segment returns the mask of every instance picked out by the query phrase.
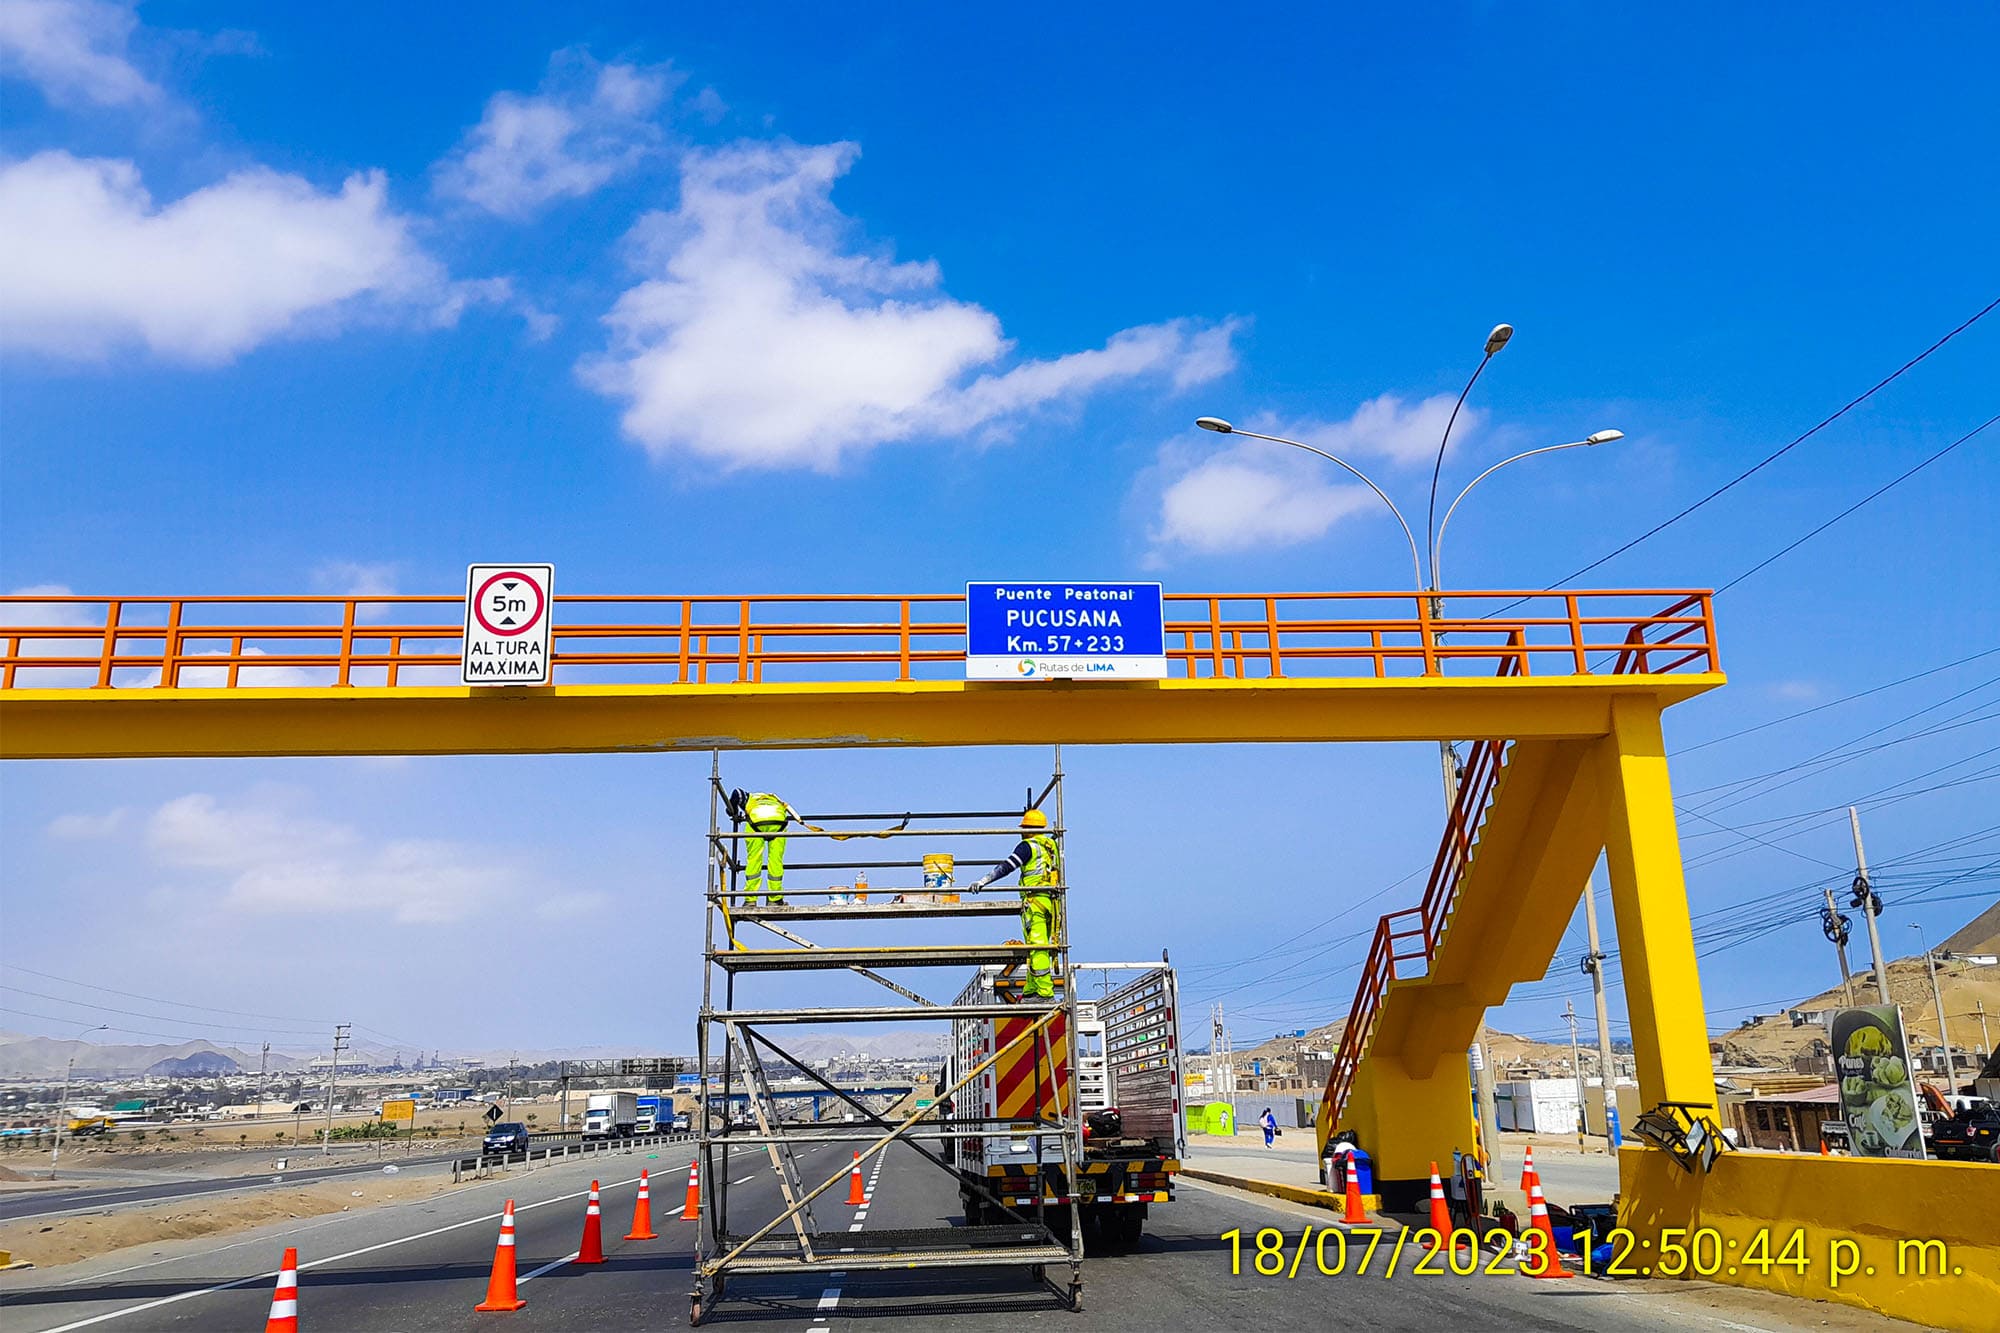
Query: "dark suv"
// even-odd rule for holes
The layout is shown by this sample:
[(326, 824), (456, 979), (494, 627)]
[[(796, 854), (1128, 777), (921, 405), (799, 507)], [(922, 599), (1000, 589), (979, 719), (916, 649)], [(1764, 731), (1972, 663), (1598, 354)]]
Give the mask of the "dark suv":
[(1934, 1124), (1929, 1132), (1932, 1152), (1940, 1159), (1956, 1158), (1984, 1162), (2000, 1162), (2000, 1109), (1989, 1103), (1974, 1105)]
[(525, 1125), (517, 1122), (503, 1122), (495, 1125), (485, 1136), (483, 1143), (484, 1154), (501, 1155), (527, 1151), (530, 1145), (530, 1134)]

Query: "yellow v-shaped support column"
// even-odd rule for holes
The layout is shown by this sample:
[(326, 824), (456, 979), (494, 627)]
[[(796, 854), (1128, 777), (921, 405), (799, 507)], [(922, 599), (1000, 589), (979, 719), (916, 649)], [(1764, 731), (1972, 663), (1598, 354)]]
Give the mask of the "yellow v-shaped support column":
[(1657, 699), (1628, 694), (1612, 700), (1610, 734), (1599, 743), (1599, 781), (1605, 818), (1605, 848), (1642, 1109), (1670, 1100), (1715, 1106), (1715, 1087)]

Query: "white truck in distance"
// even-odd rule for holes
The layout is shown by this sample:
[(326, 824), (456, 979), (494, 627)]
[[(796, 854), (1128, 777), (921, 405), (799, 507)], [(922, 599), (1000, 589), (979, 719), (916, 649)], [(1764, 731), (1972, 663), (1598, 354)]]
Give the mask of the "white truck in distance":
[(637, 1121), (637, 1095), (629, 1092), (590, 1093), (586, 1106), (582, 1131), (583, 1137), (628, 1137), (634, 1134)]

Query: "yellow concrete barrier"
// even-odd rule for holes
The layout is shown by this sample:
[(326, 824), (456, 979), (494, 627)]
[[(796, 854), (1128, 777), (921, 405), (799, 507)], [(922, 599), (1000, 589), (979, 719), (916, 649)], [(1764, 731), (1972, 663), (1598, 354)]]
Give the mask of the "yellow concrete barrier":
[[(1726, 1153), (1707, 1176), (1688, 1173), (1656, 1149), (1628, 1147), (1620, 1153), (1621, 1222), (1637, 1239), (1624, 1266), (1651, 1269), (1651, 1276), (1685, 1276), (1853, 1305), (1928, 1324), (1983, 1333), (2000, 1333), (2000, 1165), (1748, 1152)], [(1668, 1247), (1688, 1245), (1687, 1271), (1676, 1274), (1682, 1258)]]

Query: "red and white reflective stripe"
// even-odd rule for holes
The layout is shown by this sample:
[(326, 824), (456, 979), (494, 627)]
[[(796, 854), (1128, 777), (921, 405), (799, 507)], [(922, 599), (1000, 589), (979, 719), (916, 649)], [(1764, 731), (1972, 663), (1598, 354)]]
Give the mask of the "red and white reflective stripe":
[(515, 1213), (511, 1200), (503, 1211), (501, 1230), (498, 1243), (501, 1247), (510, 1247), (515, 1245)]

